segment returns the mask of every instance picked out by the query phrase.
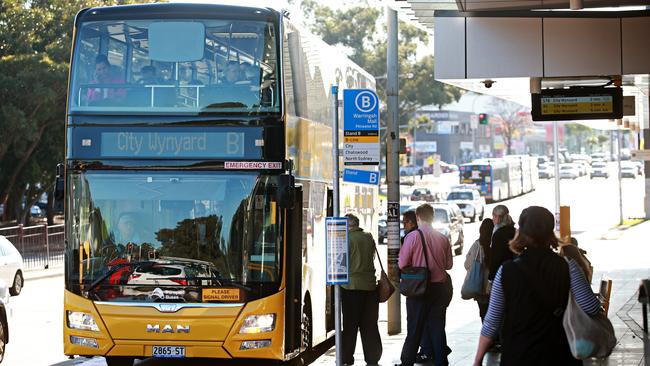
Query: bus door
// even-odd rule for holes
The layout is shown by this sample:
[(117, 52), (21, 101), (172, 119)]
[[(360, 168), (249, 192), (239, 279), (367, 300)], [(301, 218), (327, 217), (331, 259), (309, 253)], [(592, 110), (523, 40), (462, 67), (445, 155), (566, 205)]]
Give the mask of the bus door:
[[(330, 285), (326, 285), (326, 331), (331, 331), (335, 329), (335, 317), (334, 319), (335, 311), (334, 312), (335, 305), (334, 286)], [(333, 189), (329, 188), (327, 190), (327, 216), (331, 218), (334, 214), (333, 200), (334, 201)]]
[(300, 350), (301, 344), (302, 296), (302, 290), (303, 246), (302, 234), (303, 216), (303, 194), (302, 187), (296, 185), (294, 201), (286, 211), (286, 254), (285, 258), (286, 262), (285, 266), (286, 270), (285, 278), (286, 282), (285, 299), (285, 354), (289, 354)]

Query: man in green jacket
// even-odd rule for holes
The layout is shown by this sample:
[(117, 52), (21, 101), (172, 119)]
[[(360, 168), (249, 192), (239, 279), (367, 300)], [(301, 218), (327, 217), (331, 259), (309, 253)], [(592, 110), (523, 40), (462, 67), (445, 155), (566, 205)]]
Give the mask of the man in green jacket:
[(349, 238), (349, 283), (342, 286), (343, 338), (343, 364), (348, 365), (354, 364), (354, 354), (357, 338), (357, 332), (361, 331), (361, 336), (365, 362), (369, 365), (377, 365), (382, 353), (381, 339), (378, 328), (378, 313), (379, 303), (376, 288), (376, 277), (374, 263), (375, 243), (371, 234), (364, 232), (359, 226), (359, 218), (352, 214), (348, 214)]

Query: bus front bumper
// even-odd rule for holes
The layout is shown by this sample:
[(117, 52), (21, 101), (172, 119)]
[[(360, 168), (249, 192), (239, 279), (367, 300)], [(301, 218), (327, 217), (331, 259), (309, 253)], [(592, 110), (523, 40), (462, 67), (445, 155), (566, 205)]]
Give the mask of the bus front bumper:
[[(282, 360), (284, 356), (283, 345), (283, 323), (284, 290), (270, 296), (244, 304), (234, 304), (227, 306), (200, 308), (185, 307), (175, 312), (161, 312), (152, 306), (139, 306), (93, 302), (65, 290), (64, 303), (64, 320), (63, 335), (64, 351), (65, 355), (98, 356), (122, 356), (138, 358), (152, 357), (154, 346), (183, 347), (185, 358), (215, 358), (219, 359), (242, 358)], [(276, 314), (273, 331), (255, 332), (241, 335), (240, 331), (245, 319), (252, 315)], [(95, 329), (72, 329), (69, 320), (69, 311), (90, 315), (96, 324)]]

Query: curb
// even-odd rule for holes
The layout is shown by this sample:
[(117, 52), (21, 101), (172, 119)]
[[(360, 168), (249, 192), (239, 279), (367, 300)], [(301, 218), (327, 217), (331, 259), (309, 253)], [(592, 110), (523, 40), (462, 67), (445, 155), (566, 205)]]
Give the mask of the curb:
[(24, 277), (26, 281), (36, 280), (41, 279), (57, 277), (64, 275), (63, 271), (63, 267), (52, 268), (54, 269), (42, 270), (30, 270), (24, 271)]

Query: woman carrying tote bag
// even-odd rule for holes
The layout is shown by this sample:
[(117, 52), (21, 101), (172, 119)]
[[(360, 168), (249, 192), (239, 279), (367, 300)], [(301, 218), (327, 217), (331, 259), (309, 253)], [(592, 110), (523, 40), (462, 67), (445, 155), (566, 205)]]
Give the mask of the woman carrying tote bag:
[(514, 260), (505, 262), (498, 270), (492, 285), (489, 307), (482, 329), (474, 365), (481, 365), (485, 354), (495, 338), (502, 324), (502, 333), (501, 366), (536, 366), (559, 365), (565, 366), (582, 365), (582, 361), (573, 357), (563, 324), (563, 316), (571, 293), (580, 308), (591, 317), (600, 312), (600, 304), (588, 284), (580, 267), (573, 261), (567, 262), (553, 251), (559, 245), (554, 233), (555, 221), (553, 214), (543, 207), (531, 206), (524, 210), (519, 219), (519, 229), (516, 236), (510, 243), (511, 250), (520, 256)]
[(468, 252), (465, 261), (464, 266), (467, 271), (467, 274), (461, 290), (461, 297), (464, 299), (474, 299), (477, 303), (481, 320), (483, 320), (487, 311), (489, 300), (489, 285), (488, 281), (491, 237), (494, 229), (494, 223), (490, 218), (483, 220), (479, 230), (481, 236), (473, 243)]

